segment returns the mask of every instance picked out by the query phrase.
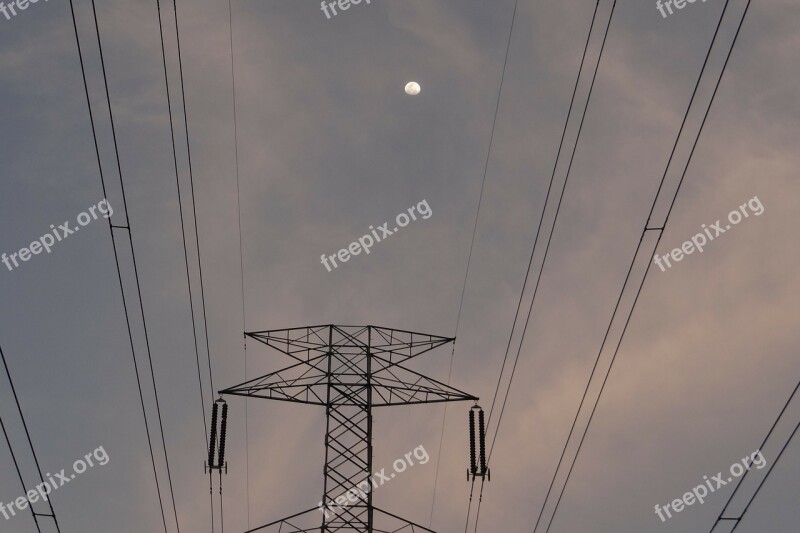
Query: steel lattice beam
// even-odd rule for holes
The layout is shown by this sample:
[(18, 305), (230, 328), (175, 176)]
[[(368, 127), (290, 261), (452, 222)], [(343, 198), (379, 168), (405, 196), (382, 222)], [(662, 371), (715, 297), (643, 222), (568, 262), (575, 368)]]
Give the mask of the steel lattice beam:
[[(350, 326), (322, 325), (245, 333), (250, 337), (293, 358), (296, 364), (223, 390), (220, 394), (259, 398), (322, 406), (326, 408), (325, 460), (323, 502), (332, 501), (360, 483), (369, 480), (372, 474), (372, 407), (473, 400), (477, 401), (476, 397), (406, 368), (402, 363), (455, 340), (447, 337), (373, 326)], [(370, 490), (365, 500), (346, 507), (338, 514), (329, 517), (315, 508), (250, 531), (256, 531), (275, 526), (283, 533), (290, 531), (421, 532), (430, 530), (374, 507)], [(310, 513), (313, 521), (322, 520), (322, 525), (294, 525), (300, 517)], [(386, 525), (376, 524), (376, 516), (380, 516)]]

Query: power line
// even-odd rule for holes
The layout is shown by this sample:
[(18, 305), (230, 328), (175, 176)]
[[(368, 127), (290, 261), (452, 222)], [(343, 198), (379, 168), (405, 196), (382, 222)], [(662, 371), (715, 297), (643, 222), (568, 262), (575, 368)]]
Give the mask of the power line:
[[(719, 515), (713, 526), (711, 528), (710, 533), (712, 533), (720, 521), (726, 520), (737, 521), (731, 532), (736, 529), (743, 518), (753, 500), (754, 500), (772, 469), (793, 437), (797, 430), (797, 426), (789, 438), (776, 458), (773, 462), (771, 467), (761, 482), (742, 513), (738, 518), (724, 518), (725, 513), (744, 481), (750, 471), (749, 469), (745, 471), (744, 475), (738, 480), (736, 486)], [(789, 398), (784, 405), (758, 449), (763, 450), (772, 434), (794, 397), (800, 387), (800, 382), (798, 382)]]
[[(534, 241), (514, 318), (491, 406), (487, 426), (491, 420), (516, 327), (523, 298), (526, 290), (534, 256), (538, 246), (539, 238), (550, 197), (567, 130), (584, 66), (599, 7), (599, 0), (597, 0), (593, 13), (568, 110), (553, 167), (542, 211), (535, 235)], [(616, 2), (613, 4), (591, 82), (562, 188), (560, 194), (534, 290), (507, 387), (495, 432), (489, 452), (490, 460), (499, 431), (500, 426), (519, 358), (546, 260), (566, 188), (588, 108), (607, 37), (613, 17)], [(482, 496), (484, 479), (482, 479), (478, 509), (476, 515), (475, 532), (477, 532)]]
[(800, 423), (799, 421), (789, 438), (781, 449), (767, 472), (767, 473), (758, 486), (754, 494), (739, 517), (735, 519), (736, 523), (732, 529), (731, 533), (736, 530), (753, 502), (777, 463), (792, 440), (800, 427)]
[[(518, 0), (515, 0), (512, 15), (502, 69), (490, 135), (489, 145), (487, 151), (473, 230), (468, 255), (468, 259), (464, 277), (457, 315), (454, 338), (457, 338), (473, 251), (479, 217), (492, 148), (501, 99), (503, 86), (508, 60), (511, 42), (518, 4)], [(439, 449), (437, 454), (433, 495), (429, 520), (429, 528), (432, 524), (441, 456), (447, 411), (447, 405), (444, 406), (440, 437)], [(447, 385), (451, 381), (455, 350), (455, 340), (452, 347), (448, 374)]]
[[(537, 279), (517, 352), (502, 406), (489, 454), (490, 458), (499, 432), (500, 424), (508, 397), (527, 328), (535, 300), (554, 231), (562, 203), (564, 195), (587, 112), (600, 62), (614, 12), (616, 0), (613, 5), (600, 50), (576, 137), (566, 175), (561, 191), (554, 218), (547, 241), (541, 267)], [(599, 5), (599, 0), (596, 4), (580, 67), (563, 132), (541, 216), (537, 230), (517, 309), (511, 331), (498, 382), (487, 422), (490, 423), (499, 387), (519, 313), (519, 309), (523, 298), (533, 258), (535, 253), (555, 174), (576, 93)]]
[(478, 527), (481, 507), (483, 491), (484, 487), (484, 479), (482, 476), (479, 494), (478, 508), (477, 506), (475, 525), (474, 528), (473, 533), (477, 533), (477, 529)]
[(165, 75), (165, 85), (171, 137), (171, 141), (178, 200), (179, 213), (186, 275), (189, 296), (190, 310), (198, 374), (198, 381), (200, 385), (201, 403), (205, 431), (206, 445), (208, 445), (208, 430), (207, 426), (204, 406), (205, 402), (203, 391), (199, 359), (199, 348), (197, 340), (197, 333), (196, 322), (194, 312), (193, 295), (190, 276), (188, 257), (188, 252), (185, 235), (185, 228), (181, 197), (181, 189), (179, 177), (174, 130), (171, 107), (171, 100), (169, 88), (162, 20), (161, 17), (160, 0), (157, 3), (163, 67)]
[[(684, 126), (696, 94), (720, 27), (730, 0), (727, 0), (715, 32), (686, 113), (652, 206), (633, 259), (618, 299), (596, 361), (586, 391), (591, 383), (607, 338), (615, 319), (618, 308), (637, 258), (645, 235), (647, 231), (658, 231), (658, 236), (654, 248), (659, 244), (684, 180), (694, 153), (707, 120), (711, 108), (748, 10), (751, 0), (747, 4), (732, 42), (692, 147), (663, 223), (660, 227), (650, 227), (649, 224), (661, 191)], [(648, 261), (645, 271), (638, 288), (598, 394), (591, 411), (585, 428), (569, 470), (549, 521), (546, 531), (549, 532), (557, 512), (595, 413), (628, 326), (634, 311), (652, 263)], [(582, 411), (583, 399), (577, 413)], [(542, 513), (547, 503), (547, 499), (542, 508)], [(562, 464), (560, 460), (556, 473)], [(565, 449), (569, 442), (568, 438)]]
[[(595, 362), (580, 403), (561, 454), (556, 470), (551, 481), (543, 504), (534, 527), (535, 532), (541, 519), (551, 492), (565, 455), (566, 450), (570, 441), (587, 394), (599, 361), (600, 355), (610, 332), (611, 327), (610, 323), (603, 340), (600, 352)], [(695, 86), (691, 99), (679, 131), (678, 136), (672, 150), (669, 160), (657, 192), (656, 197), (662, 188), (667, 172), (673, 157), (682, 131), (687, 119), (692, 102), (699, 86), (700, 81), (711, 51), (711, 46), (710, 46), (700, 75)], [(636, 252), (623, 284), (623, 290), (627, 283), (633, 268), (635, 260), (642, 242), (641, 238)], [(622, 296), (621, 292), (612, 314), (612, 322), (620, 303)], [(721, 23), (722, 17), (721, 17), (714, 36), (715, 39)], [(652, 207), (648, 219), (648, 223), (653, 211)], [(724, 8), (727, 9), (727, 2)], [(714, 41), (712, 38), (712, 47)]]
[[(21, 406), (11, 375), (4, 352), (0, 345), (0, 354), (6, 374), (25, 433), (32, 456), (41, 482), (44, 483), (44, 477), (38, 460)], [(24, 492), (28, 492), (14, 452), (4, 424), (0, 416), (0, 426), (3, 432)], [(36, 513), (33, 509), (33, 504), (29, 505), (37, 530), (42, 533), (38, 522), (37, 516), (47, 516), (52, 517), (57, 530), (60, 533), (60, 527), (51, 501), (48, 497), (47, 501), (50, 510), (50, 514), (46, 514)]]
[[(194, 310), (194, 300), (190, 275), (186, 234), (182, 204), (182, 198), (178, 167), (176, 146), (170, 94), (164, 35), (161, 12), (160, 0), (156, 1), (157, 6), (159, 29), (168, 113), (171, 138), (171, 144), (177, 193), (185, 269), (189, 298), (191, 322), (196, 360), (197, 374), (201, 404), (201, 411), (203, 419), (204, 432), (207, 448), (209, 443), (208, 427), (206, 422), (205, 401), (201, 372), (196, 320)], [(211, 501), (210, 506), (212, 533), (214, 529), (214, 517), (213, 494), (210, 494)], [(210, 393), (213, 399), (213, 386)]]
[(468, 505), (467, 513), (465, 524), (465, 532), (463, 533), (468, 533), (469, 519), (471, 510), (475, 481), (475, 476), (472, 476)]
[(165, 461), (172, 504), (178, 533), (180, 530), (169, 463), (169, 457), (166, 444), (156, 382), (148, 333), (142, 298), (141, 287), (131, 229), (130, 225), (129, 212), (126, 199), (123, 177), (110, 97), (98, 20), (96, 11), (95, 0), (92, 0), (92, 9), (96, 32), (102, 74), (115, 154), (116, 162), (120, 178), (121, 193), (125, 212), (128, 218), (127, 233), (131, 249), (131, 256), (144, 336), (154, 394), (157, 415)]
[[(552, 191), (558, 165), (558, 161), (561, 157), (561, 151), (564, 145), (564, 139), (567, 134), (567, 127), (569, 124), (569, 120), (572, 115), (572, 108), (575, 103), (575, 96), (578, 91), (578, 85), (580, 81), (583, 70), (583, 65), (586, 60), (586, 53), (589, 48), (589, 43), (591, 39), (595, 21), (597, 17), (597, 11), (600, 6), (600, 0), (596, 1), (592, 17), (592, 21), (589, 27), (589, 33), (586, 37), (586, 43), (583, 48), (583, 52), (577, 78), (575, 78), (575, 85), (572, 90), (572, 94), (567, 111), (567, 118), (564, 122), (564, 128), (561, 134), (561, 139), (558, 144), (558, 148), (552, 174), (550, 176), (550, 182), (547, 187), (547, 192), (542, 209), (542, 215), (539, 219), (539, 223), (536, 229), (536, 235), (533, 240), (533, 246), (525, 275), (517, 304), (517, 309), (514, 313), (514, 320), (511, 326), (511, 332), (508, 337), (508, 342), (497, 382), (492, 399), (492, 404), (489, 410), (489, 416), (487, 420), (487, 425), (492, 419), (492, 414), (497, 395), (500, 390), (501, 379), (505, 370), (507, 360), (519, 316), (519, 311), (522, 306), (522, 298), (525, 293), (525, 289), (528, 285), (528, 281), (533, 263), (533, 258), (539, 239), (539, 235), (550, 198), (550, 192)], [(579, 137), (576, 140), (576, 146)], [(491, 457), (491, 450), (489, 454)]]
[(197, 262), (201, 293), (201, 299), (203, 314), (203, 320), (208, 362), (208, 367), (212, 396), (214, 388), (213, 383), (213, 376), (210, 355), (210, 350), (204, 290), (204, 284), (202, 272), (201, 252), (199, 242), (199, 237), (194, 187), (192, 159), (191, 158), (190, 142), (184, 85), (181, 48), (176, 0), (173, 0), (177, 49), (183, 112), (186, 141), (189, 176), (195, 240), (197, 251)]
[[(3, 421), (2, 416), (0, 416), (0, 425), (9, 449), (23, 492), (28, 491), (25, 483), (16, 457)], [(38, 532), (41, 533), (41, 529), (39, 525), (36, 513), (33, 511), (33, 507), (29, 506), (36, 527)]]
[[(200, 244), (193, 174), (193, 169), (190, 145), (191, 145), (188, 121), (185, 87), (182, 62), (182, 52), (179, 28), (179, 20), (177, 8), (177, 0), (173, 0), (178, 63), (179, 69), (179, 75), (186, 144), (193, 219), (195, 242), (197, 253), (197, 265), (199, 277), (202, 309), (202, 313), (208, 363), (208, 368), (212, 397), (214, 390), (207, 317), (207, 308), (205, 298)], [(224, 531), (222, 491), (222, 473), (220, 469), (220, 522), (221, 530)], [(213, 530), (213, 493), (212, 495), (212, 532)], [(238, 179), (238, 159), (237, 161), (237, 181)], [(210, 477), (213, 471), (209, 469)]]
[[(243, 332), (247, 331), (246, 320), (245, 279), (243, 261), (243, 240), (239, 164), (238, 133), (238, 126), (236, 108), (236, 94), (234, 48), (234, 39), (232, 17), (232, 1), (228, 0), (229, 10), (229, 24), (231, 67), (232, 101), (234, 128), (234, 136), (236, 183), (240, 268), (242, 315), (244, 373), (245, 381), (247, 381), (247, 338)], [(248, 525), (250, 529), (250, 489), (249, 466), (249, 433), (248, 410), (248, 398), (245, 398), (245, 442), (246, 462), (245, 466), (246, 476), (246, 504)]]
[[(145, 408), (138, 363), (136, 359), (129, 313), (124, 288), (114, 232), (114, 227), (109, 216), (108, 221), (119, 284), (121, 293), (132, 357), (145, 427), (160, 509), (165, 532), (168, 532), (161, 494), (148, 422)], [(74, 9), (74, 1), (70, 0), (70, 7), (77, 48), (86, 98), (99, 173), (104, 197), (107, 197), (104, 175), (101, 162), (95, 125), (88, 88), (84, 63)], [(126, 212), (126, 225), (121, 227), (128, 228)]]
[[(109, 216), (109, 227), (115, 262), (122, 299), (127, 329), (138, 389), (152, 466), (156, 485), (158, 499), (165, 533), (167, 528), (154, 454), (143, 394), (140, 375), (136, 358), (127, 299), (125, 294), (114, 229), (123, 229), (127, 231), (131, 249), (134, 271), (139, 297), (148, 355), (159, 417), (159, 424), (161, 428), (167, 468), (169, 474), (168, 460), (161, 422), (151, 355), (139, 285), (138, 269), (136, 268), (135, 255), (124, 187), (119, 159), (119, 154), (117, 145), (107, 81), (95, 7), (93, 2), (93, 12), (98, 39), (102, 69), (116, 155), (120, 178), (121, 189), (126, 221), (125, 225), (113, 225)], [(70, 9), (87, 105), (97, 163), (104, 197), (108, 197), (99, 149), (97, 134), (87, 81), (85, 67), (74, 8), (74, 1), (70, 0)], [(177, 514), (174, 504), (174, 493), (172, 489), (170, 475), (170, 491), (177, 520)]]

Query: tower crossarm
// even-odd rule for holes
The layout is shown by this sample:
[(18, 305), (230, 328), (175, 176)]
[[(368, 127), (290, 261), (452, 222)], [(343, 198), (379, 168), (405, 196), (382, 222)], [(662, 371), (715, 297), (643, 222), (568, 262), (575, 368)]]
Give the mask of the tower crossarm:
[(321, 355), (327, 354), (329, 350), (329, 329), (337, 326), (329, 325), (320, 325), (292, 328), (251, 332), (246, 332), (245, 335), (293, 358), (300, 362), (307, 362)]
[[(319, 355), (327, 353), (329, 349), (346, 348), (369, 348), (372, 354), (381, 356), (392, 366), (423, 354), (445, 344), (453, 342), (455, 338), (375, 326), (354, 326), (321, 325), (304, 327), (250, 332), (246, 332), (245, 335), (301, 362), (307, 362)], [(330, 342), (331, 337), (336, 340)]]
[[(415, 372), (397, 364), (388, 368), (384, 367), (372, 374), (373, 406), (378, 407), (382, 406), (448, 402), (455, 401), (478, 401), (476, 397), (434, 379)], [(379, 357), (374, 358), (379, 361)]]
[[(362, 393), (368, 386), (372, 391), (372, 406), (377, 407), (385, 406), (477, 400), (474, 396), (397, 364), (387, 368), (382, 361), (375, 365), (380, 369), (371, 374), (371, 379), (367, 380), (367, 376), (354, 374), (347, 364), (340, 365), (339, 372), (325, 372), (320, 368), (328, 358), (320, 356), (307, 363), (299, 363), (221, 391), (221, 395), (232, 395), (324, 406), (330, 403), (343, 406), (354, 405), (363, 405), (365, 401)], [(327, 389), (329, 383), (334, 394), (328, 400)]]
[(251, 397), (316, 405), (326, 405), (326, 394), (329, 376), (325, 370), (327, 366), (327, 355), (320, 355), (307, 362), (298, 363), (275, 372), (262, 376), (220, 391), (218, 394)]

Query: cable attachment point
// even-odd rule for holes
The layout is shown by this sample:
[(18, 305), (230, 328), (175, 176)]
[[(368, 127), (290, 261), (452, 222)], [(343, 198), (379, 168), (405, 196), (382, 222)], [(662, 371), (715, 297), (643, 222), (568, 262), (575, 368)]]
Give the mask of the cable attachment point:
[[(214, 402), (212, 407), (210, 440), (209, 445), (208, 459), (205, 463), (205, 472), (209, 473), (214, 470), (227, 474), (227, 464), (225, 460), (225, 456), (227, 425), (227, 418), (228, 406), (225, 400), (221, 398)], [(218, 417), (221, 418), (218, 432)], [(221, 416), (219, 412), (221, 406)]]
[[(486, 463), (486, 457), (484, 411), (476, 402), (469, 412), (470, 464), (467, 473), (467, 480), (478, 477), (485, 478), (490, 481), (490, 473)], [(477, 424), (477, 439), (476, 437), (476, 422), (475, 418), (476, 412), (478, 417)], [(479, 451), (476, 458), (476, 446)]]

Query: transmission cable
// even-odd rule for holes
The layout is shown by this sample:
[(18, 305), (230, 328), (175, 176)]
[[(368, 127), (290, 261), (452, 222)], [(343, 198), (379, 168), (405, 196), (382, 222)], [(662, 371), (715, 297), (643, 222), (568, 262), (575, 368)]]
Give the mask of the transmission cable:
[[(114, 230), (116, 228), (129, 228), (126, 212), (126, 224), (122, 226), (114, 226), (109, 216), (108, 220), (112, 245), (125, 316), (132, 357), (145, 427), (160, 509), (165, 532), (167, 532), (166, 520), (157, 472), (149, 427), (146, 412), (138, 364), (136, 359), (129, 312), (123, 283)], [(85, 68), (74, 9), (74, 1), (70, 0), (70, 8), (79, 59), (89, 115), (96, 156), (103, 194), (107, 199), (107, 193), (104, 175), (101, 162), (97, 136), (87, 82)]]
[[(794, 431), (785, 444), (780, 453), (773, 462), (771, 467), (763, 479), (740, 516), (737, 518), (725, 518), (724, 515), (736, 494), (750, 471), (748, 468), (742, 477), (738, 481), (734, 490), (711, 528), (710, 533), (712, 533), (720, 521), (737, 521), (731, 532), (736, 529), (741, 521), (758, 492), (774, 466), (793, 437), (797, 430), (797, 426)], [(783, 407), (758, 449), (763, 450), (774, 430), (777, 426), (794, 397), (800, 387), (800, 382), (798, 382), (789, 398)]]
[[(142, 321), (144, 336), (155, 400), (157, 416), (164, 455), (170, 493), (177, 531), (181, 532), (179, 524), (169, 462), (169, 456), (166, 444), (162, 418), (148, 333), (142, 297), (141, 286), (136, 259), (130, 222), (128, 217), (127, 234), (131, 249), (131, 255), (140, 313)], [(119, 171), (121, 192), (125, 213), (129, 218), (129, 212), (126, 198), (122, 171), (110, 96), (98, 21), (96, 10), (95, 0), (92, 0), (92, 9), (96, 32), (102, 74), (115, 154), (116, 164)]]
[[(732, 533), (737, 529), (748, 510), (760, 491), (764, 484), (786, 449), (800, 428), (800, 421), (798, 423), (793, 431), (768, 470), (767, 473), (758, 486), (754, 494), (739, 517), (734, 519), (736, 522), (730, 533)], [(722, 519), (726, 521), (730, 519)]]
[(193, 175), (193, 170), (190, 146), (190, 141), (184, 84), (181, 46), (178, 21), (178, 17), (176, 0), (173, 0), (177, 49), (178, 60), (183, 111), (184, 125), (186, 139), (187, 155), (194, 229), (196, 249), (197, 249), (197, 262), (201, 293), (201, 299), (203, 314), (203, 320), (207, 353), (209, 377), (213, 398), (213, 377), (211, 361), (205, 298), (200, 247)]
[[(204, 286), (198, 224), (192, 162), (190, 144), (191, 146), (188, 118), (182, 60), (182, 52), (179, 28), (179, 20), (177, 8), (177, 0), (173, 0), (178, 63), (179, 69), (179, 75), (186, 144), (193, 219), (195, 242), (197, 253), (197, 265), (199, 277), (202, 309), (202, 314), (208, 363), (208, 369), (212, 398), (214, 391), (212, 366), (211, 361), (207, 314), (207, 308), (205, 299)], [(220, 469), (220, 530), (224, 532), (222, 489), (222, 473)], [(212, 496), (212, 532), (213, 530), (213, 494)]]
[[(511, 20), (498, 91), (484, 168), (469, 250), (467, 263), (459, 303), (453, 343), (448, 373), (447, 384), (449, 385), (451, 381), (456, 342), (458, 333), (473, 252), (479, 218), (493, 143), (501, 99), (504, 80), (508, 61), (509, 53), (518, 4), (518, 0), (515, 0)], [(440, 435), (439, 450), (437, 454), (433, 495), (429, 520), (429, 527), (431, 527), (434, 511), (444, 433), (448, 405), (445, 403)]]
[[(554, 484), (565, 454), (567, 447), (572, 435), (587, 394), (590, 385), (598, 364), (600, 355), (598, 354), (588, 382), (583, 394), (580, 405), (572, 424), (570, 431), (563, 449), (562, 450), (556, 470), (552, 479), (545, 498), (545, 502), (540, 511), (534, 530), (536, 530), (540, 521)], [(678, 134), (678, 139), (679, 139), (687, 118), (692, 101), (699, 86), (700, 79), (703, 71), (702, 69), (696, 85)], [(627, 275), (623, 284), (623, 289), (626, 285), (629, 277), (633, 268), (633, 264), (631, 264)], [(668, 168), (677, 147), (677, 138), (667, 165)], [(612, 314), (612, 320), (619, 306), (622, 297), (621, 293)], [(609, 333), (610, 332), (611, 324), (610, 324), (603, 340), (602, 346), (604, 346)], [(660, 192), (662, 186), (666, 175), (666, 169), (658, 190)], [(711, 46), (705, 60), (707, 61), (711, 51)], [(639, 248), (638, 246), (637, 251), (634, 255), (635, 258)], [(719, 23), (716, 30), (719, 31)], [(721, 25), (722, 18), (720, 18), (720, 23)], [(706, 67), (704, 62), (703, 69)], [(716, 31), (714, 36), (716, 39)], [(641, 239), (639, 245), (641, 247)], [(712, 46), (714, 41), (712, 39)]]
[[(663, 223), (660, 227), (649, 227), (650, 222), (684, 126), (701, 80), (729, 2), (727, 0), (698, 79), (667, 165), (637, 247), (614, 310), (587, 387), (587, 392), (613, 323), (628, 281), (639, 254), (644, 238), (647, 231), (658, 231), (658, 237), (654, 246), (657, 249), (683, 183), (691, 161), (703, 130), (731, 55), (750, 5), (751, 0), (749, 0), (746, 6), (717, 81), (680, 179), (674, 193)], [(612, 357), (576, 451), (547, 527), (546, 532), (550, 530), (569, 480), (580, 453), (585, 438), (592, 421), (623, 339), (626, 332), (652, 263), (648, 261), (644, 274), (641, 280)], [(582, 400), (578, 413), (582, 410), (583, 404)], [(541, 512), (547, 504), (546, 499)], [(569, 438), (565, 447), (570, 443)]]
[[(135, 260), (135, 254), (121, 170), (119, 166), (119, 155), (113, 121), (113, 115), (110, 114), (112, 132), (120, 177), (120, 182), (126, 221), (125, 225), (115, 225), (108, 219), (112, 245), (118, 277), (130, 346), (146, 433), (151, 461), (156, 485), (158, 500), (165, 532), (167, 532), (166, 520), (148, 421), (145, 407), (140, 374), (136, 357), (129, 311), (125, 293), (114, 230), (122, 229), (127, 231), (130, 244), (135, 278), (139, 297), (148, 356), (156, 399), (156, 404), (159, 415), (159, 425), (162, 431), (162, 444), (164, 448), (168, 474), (169, 468), (167, 453), (160, 416), (160, 407), (158, 401), (151, 355), (144, 316), (138, 273)], [(100, 154), (97, 134), (87, 81), (85, 67), (74, 8), (74, 1), (70, 0), (70, 9), (83, 83), (87, 104), (94, 146), (103, 195), (107, 198), (107, 189)], [(111, 114), (111, 106), (101, 45), (100, 55), (108, 109)], [(100, 45), (99, 28), (93, 1), (93, 12), (98, 39)], [(174, 494), (172, 487), (170, 474), (170, 489), (177, 522), (177, 514), (174, 503)]]
[[(23, 492), (26, 492), (27, 488), (24, 481), (17, 459), (12, 446), (1, 415), (0, 416), (0, 425), (9, 449)], [(41, 529), (38, 522), (37, 515), (33, 510), (32, 505), (29, 505), (30, 510), (36, 527), (37, 531), (41, 533)]]
[[(613, 5), (600, 50), (576, 137), (563, 186), (562, 186), (552, 226), (549, 233), (541, 266), (537, 277), (531, 302), (515, 359), (510, 376), (509, 382), (498, 419), (498, 423), (489, 453), (490, 459), (497, 436), (513, 378), (519, 358), (524, 337), (527, 329), (548, 253), (569, 177), (593, 90), (594, 84), (599, 67), (614, 11), (616, 0)], [(502, 376), (507, 360), (511, 343), (518, 318), (534, 255), (537, 248), (539, 236), (549, 199), (568, 124), (584, 63), (599, 5), (599, 0), (596, 5), (574, 89), (557, 154), (546, 197), (536, 234), (526, 274), (508, 341), (498, 382), (487, 421), (487, 425), (491, 420)]]
[[(547, 191), (522, 287), (497, 383), (496, 389), (493, 397), (487, 422), (487, 427), (491, 420), (508, 357), (512, 340), (515, 332), (521, 306), (526, 289), (535, 253), (538, 248), (539, 238), (550, 197), (563, 146), (575, 101), (599, 7), (599, 0), (597, 0), (594, 10), (569, 106), (553, 167)], [(581, 135), (582, 129), (605, 45), (605, 37), (608, 33), (614, 11), (613, 5), (592, 78), (572, 152), (551, 228), (533, 294), (519, 346), (512, 369), (511, 374), (489, 454), (490, 459), (497, 436), (513, 378), (521, 351), (522, 343), (529, 322), (555, 226), (557, 221), (576, 151)], [(474, 532), (477, 532), (479, 520), (484, 480), (482, 478)]]
[(467, 515), (465, 525), (465, 533), (467, 533), (469, 525), (469, 519), (472, 503), (473, 494), (474, 490), (475, 482), (475, 476), (472, 476), (468, 504)]
[[(241, 308), (243, 340), (244, 374), (245, 383), (248, 379), (247, 362), (247, 336), (243, 333), (247, 331), (246, 324), (245, 280), (243, 254), (243, 241), (239, 164), (238, 127), (236, 107), (235, 63), (234, 58), (234, 36), (232, 18), (232, 1), (228, 0), (229, 10), (229, 25), (231, 68), (232, 103), (234, 130), (235, 164), (236, 185), (240, 268), (240, 279), (242, 308)], [(244, 398), (245, 409), (245, 444), (246, 500), (248, 530), (250, 526), (250, 488), (249, 465), (249, 447), (248, 396)]]
[[(189, 297), (190, 315), (196, 359), (197, 374), (200, 396), (201, 409), (206, 447), (209, 445), (209, 438), (205, 407), (206, 402), (203, 387), (201, 372), (196, 319), (194, 311), (194, 300), (189, 265), (184, 216), (182, 205), (182, 195), (178, 168), (176, 144), (169, 83), (160, 0), (156, 0), (157, 7), (162, 58), (171, 140), (171, 144), (180, 220), (182, 241), (186, 278)], [(210, 489), (210, 506), (212, 533), (214, 529), (214, 515), (213, 494)], [(213, 400), (213, 385), (210, 393)]]
[(189, 270), (188, 251), (186, 242), (184, 218), (181, 199), (182, 195), (179, 177), (174, 130), (171, 106), (171, 100), (169, 88), (163, 31), (163, 27), (161, 17), (160, 0), (157, 0), (160, 36), (161, 40), (162, 59), (165, 76), (165, 87), (166, 91), (168, 112), (170, 127), (172, 151), (178, 198), (179, 215), (180, 219), (185, 268), (189, 296), (190, 310), (198, 375), (198, 381), (200, 385), (201, 403), (205, 432), (206, 444), (208, 447), (208, 431), (204, 407), (205, 403), (205, 397), (203, 391), (199, 357), (199, 348), (198, 344), (196, 322), (194, 312), (194, 301)]
[[(0, 354), (6, 374), (25, 433), (32, 456), (41, 482), (45, 483), (41, 468), (38, 460), (21, 406), (9, 369), (6, 358), (1, 346), (0, 347)], [(50, 510), (50, 514), (36, 513), (33, 509), (33, 504), (29, 505), (37, 530), (42, 533), (38, 522), (37, 516), (48, 516), (52, 518), (58, 532), (60, 533), (60, 527), (53, 508), (52, 502), (48, 497), (47, 501)], [(0, 416), (0, 424), (10, 451), (16, 470), (23, 488), (23, 492), (26, 492), (25, 484), (14, 452), (4, 424)]]

